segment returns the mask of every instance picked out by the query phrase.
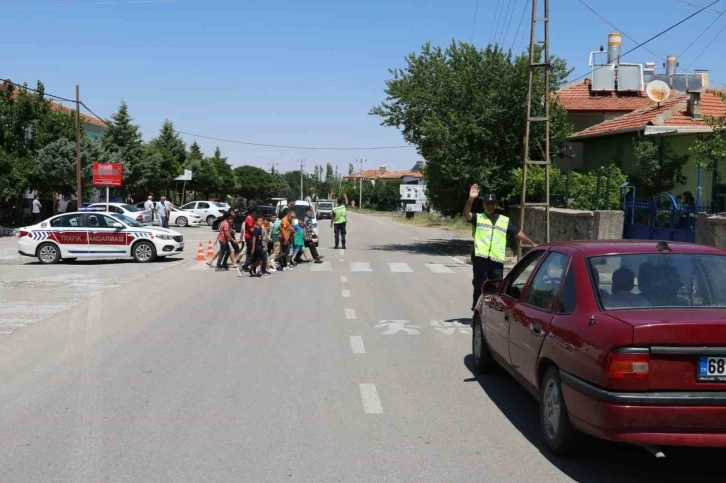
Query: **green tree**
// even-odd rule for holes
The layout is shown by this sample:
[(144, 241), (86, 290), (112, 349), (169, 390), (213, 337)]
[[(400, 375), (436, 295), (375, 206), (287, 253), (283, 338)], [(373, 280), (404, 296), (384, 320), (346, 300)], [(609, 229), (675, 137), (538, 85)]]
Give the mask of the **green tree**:
[(662, 192), (667, 192), (687, 182), (687, 177), (683, 174), (682, 169), (689, 159), (689, 155), (677, 155), (673, 153), (666, 140), (661, 138), (657, 141), (643, 140), (633, 140), (635, 161), (634, 166), (635, 170), (634, 183), (638, 188), (640, 193), (646, 196), (654, 196)]
[(400, 202), (400, 180), (378, 180), (373, 187), (370, 197), (370, 203), (373, 208), (380, 211), (389, 211), (396, 210)]
[(204, 156), (199, 145), (195, 140), (190, 146), (189, 151), (189, 152), (186, 157), (187, 160), (196, 159), (202, 159)]
[[(160, 166), (149, 166), (149, 164), (160, 162), (158, 157), (150, 157), (145, 149), (139, 126), (133, 124), (133, 118), (129, 115), (127, 103), (122, 101), (117, 112), (111, 116), (102, 138), (102, 145), (105, 152), (118, 158), (124, 166), (124, 187), (128, 192), (136, 194), (144, 194), (143, 191), (154, 191), (157, 186), (152, 178), (151, 182), (143, 173), (160, 173)], [(149, 186), (150, 181), (154, 186)]]
[[(434, 206), (444, 215), (453, 215), (460, 212), (471, 184), (477, 183), (487, 191), (506, 193), (513, 190), (511, 172), (522, 163), (528, 81), (528, 55), (515, 56), (493, 45), (481, 50), (467, 43), (453, 42), (445, 49), (426, 44), (420, 53), (407, 55), (405, 69), (390, 69), (392, 78), (386, 82), (386, 100), (369, 113), (381, 117), (382, 125), (400, 128), (405, 140), (414, 145), (428, 162), (424, 172), (429, 198)], [(551, 158), (564, 153), (564, 139), (573, 129), (566, 120), (566, 113), (551, 96), (550, 100), (551, 132)], [(562, 85), (571, 71), (564, 60), (552, 56), (550, 89), (552, 93)], [(542, 159), (543, 123), (535, 123), (531, 136), (531, 159)], [(534, 81), (535, 92), (544, 92), (544, 80), (540, 70), (536, 70)], [(532, 116), (542, 116), (545, 104), (536, 100), (532, 105)], [(538, 46), (535, 59), (541, 62), (542, 50)]]
[(260, 168), (253, 166), (246, 165), (237, 167), (233, 170), (236, 182), (235, 187), (236, 194), (246, 199), (248, 203), (264, 201), (276, 195), (279, 187), (279, 179), (273, 175)]
[(161, 126), (158, 136), (149, 143), (161, 156), (161, 161), (159, 176), (159, 183), (164, 187), (170, 186), (175, 178), (181, 174), (186, 158), (186, 145), (174, 128), (173, 123), (167, 119)]
[(326, 170), (325, 181), (329, 183), (330, 183), (335, 181), (335, 177), (332, 165), (328, 162), (326, 166)]
[(223, 199), (234, 190), (235, 184), (235, 176), (231, 167), (226, 157), (222, 157), (220, 148), (216, 146), (214, 154), (211, 158), (207, 158), (207, 160), (211, 165), (215, 174), (215, 184), (210, 191), (217, 194), (220, 199)]
[(352, 163), (349, 163), (348, 174), (350, 175), (354, 173), (354, 167)]
[(54, 108), (51, 102), (44, 97), (44, 85), (38, 81), (35, 93), (24, 87), (16, 88), (10, 83), (0, 85), (0, 196), (7, 198), (16, 196), (25, 190), (37, 187), (41, 178), (36, 155), (41, 148), (60, 139), (75, 139), (75, 131), (74, 110)]
[[(694, 156), (697, 164), (702, 167), (711, 169), (718, 163), (723, 163), (726, 158), (726, 116), (722, 117), (705, 116), (704, 119), (709, 126), (713, 129), (712, 133), (705, 135), (699, 135), (693, 145), (691, 146), (690, 151)], [(709, 95), (717, 94), (722, 102), (726, 102), (726, 94), (718, 91), (712, 91)]]

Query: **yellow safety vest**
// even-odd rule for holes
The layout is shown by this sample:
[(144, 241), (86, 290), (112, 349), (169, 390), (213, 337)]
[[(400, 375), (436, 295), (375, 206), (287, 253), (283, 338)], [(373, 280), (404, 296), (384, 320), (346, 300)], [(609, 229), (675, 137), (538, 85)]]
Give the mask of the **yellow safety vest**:
[(500, 215), (497, 220), (496, 224), (492, 224), (491, 220), (483, 213), (476, 214), (476, 228), (474, 236), (475, 256), (479, 257), (488, 258), (494, 261), (504, 263), (506, 256), (507, 229), (509, 224), (509, 218), (505, 216)]
[(340, 205), (333, 208), (334, 225), (335, 224), (341, 224), (346, 222), (346, 217), (347, 213), (346, 209), (344, 205)]

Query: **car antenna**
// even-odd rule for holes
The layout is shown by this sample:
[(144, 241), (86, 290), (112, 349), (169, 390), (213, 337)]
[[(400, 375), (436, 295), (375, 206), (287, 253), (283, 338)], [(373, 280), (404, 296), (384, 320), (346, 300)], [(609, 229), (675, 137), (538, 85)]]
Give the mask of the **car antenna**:
[(666, 251), (671, 252), (672, 250), (669, 246), (667, 242), (663, 241), (659, 241), (657, 245), (657, 249), (662, 252), (662, 251)]

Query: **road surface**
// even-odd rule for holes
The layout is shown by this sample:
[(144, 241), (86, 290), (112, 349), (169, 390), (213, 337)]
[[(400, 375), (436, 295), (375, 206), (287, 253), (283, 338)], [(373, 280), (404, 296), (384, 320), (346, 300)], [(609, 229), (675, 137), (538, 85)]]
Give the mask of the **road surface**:
[[(388, 218), (351, 214), (347, 250), (332, 250), (332, 230), (323, 222), (320, 235), (325, 264), (299, 266), (294, 272), (274, 274), (271, 279), (238, 278), (235, 272), (219, 273), (193, 260), (196, 244), (189, 243), (187, 258), (134, 282), (111, 287), (68, 309), (0, 336), (0, 482), (215, 482), (238, 481), (261, 482), (507, 482), (706, 481), (723, 473), (707, 462), (721, 453), (679, 452), (675, 461), (657, 462), (642, 449), (587, 440), (577, 457), (566, 459), (550, 456), (540, 443), (536, 403), (506, 375), (479, 377), (473, 375), (470, 351), (470, 269), (441, 251), (447, 244), (436, 231), (399, 225)], [(123, 270), (142, 269), (132, 263)]]

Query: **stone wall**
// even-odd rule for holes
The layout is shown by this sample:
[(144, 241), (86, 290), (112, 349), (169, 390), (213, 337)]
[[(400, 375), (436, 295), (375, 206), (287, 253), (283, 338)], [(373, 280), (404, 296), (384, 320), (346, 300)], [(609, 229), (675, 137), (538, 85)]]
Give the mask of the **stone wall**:
[(722, 213), (717, 215), (708, 215), (704, 213), (699, 213), (698, 217), (696, 233), (696, 243), (701, 244), (715, 246), (726, 250), (726, 213)]
[[(610, 211), (586, 211), (556, 208), (550, 208), (550, 229), (551, 241), (592, 240), (605, 240), (622, 239), (624, 218), (623, 212), (619, 210)], [(546, 238), (546, 217), (545, 208), (541, 207), (527, 208), (524, 228), (520, 222), (520, 206), (509, 206), (508, 215), (515, 224), (522, 229), (535, 243), (543, 243)]]

